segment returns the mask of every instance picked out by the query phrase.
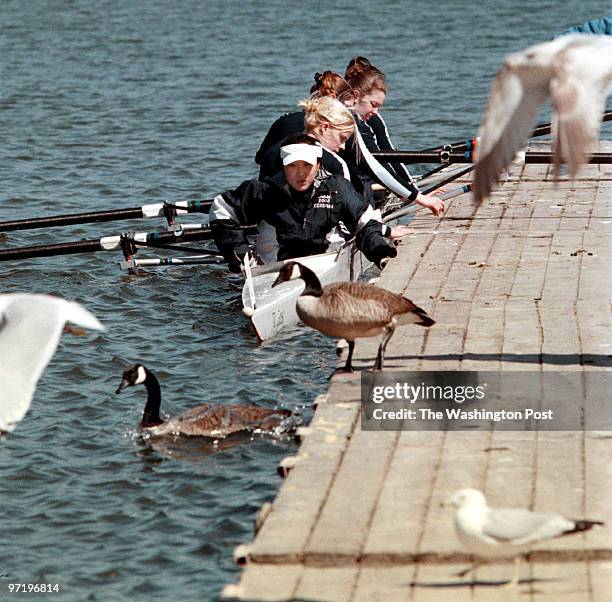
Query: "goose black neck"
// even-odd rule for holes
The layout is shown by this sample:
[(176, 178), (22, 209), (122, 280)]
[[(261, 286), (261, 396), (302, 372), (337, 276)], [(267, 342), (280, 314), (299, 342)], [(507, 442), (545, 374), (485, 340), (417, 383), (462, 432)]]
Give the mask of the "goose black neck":
[(145, 368), (146, 377), (144, 383), (147, 390), (147, 402), (143, 414), (141, 425), (143, 427), (149, 427), (156, 426), (163, 423), (160, 417), (159, 413), (161, 401), (161, 391), (159, 383), (155, 375)]
[(311, 296), (320, 297), (323, 292), (320, 281), (317, 276), (312, 270), (305, 266), (301, 264), (300, 269), (301, 278), (305, 281), (306, 286), (300, 296)]

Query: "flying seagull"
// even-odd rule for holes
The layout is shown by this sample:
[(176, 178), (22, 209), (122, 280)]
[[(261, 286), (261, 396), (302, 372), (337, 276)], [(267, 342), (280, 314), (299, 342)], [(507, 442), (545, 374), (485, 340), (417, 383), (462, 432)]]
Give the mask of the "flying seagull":
[(575, 176), (581, 163), (585, 162), (597, 141), (607, 96), (612, 89), (612, 40), (610, 36), (582, 34), (561, 36), (552, 41), (539, 44), (507, 56), (492, 85), (487, 105), (479, 133), (478, 158), (476, 162), (474, 200), (480, 202), (489, 195), (492, 189), (500, 180), (500, 172), (510, 164), (516, 153), (526, 145), (541, 106), (550, 96), (553, 107), (553, 129), (554, 161), (557, 168), (561, 162), (567, 162), (571, 176)]
[(94, 315), (77, 303), (48, 295), (36, 294), (0, 294), (0, 435), (11, 432), (29, 409), (36, 385), (55, 351), (66, 322), (71, 322), (85, 328), (104, 330), (104, 328)]
[(532, 545), (545, 540), (589, 530), (595, 525), (604, 525), (599, 521), (569, 519), (555, 513), (539, 513), (521, 508), (492, 508), (488, 506), (484, 495), (481, 491), (467, 488), (457, 491), (450, 500), (457, 509), (454, 519), (455, 527), (459, 540), (469, 552), (483, 560), (459, 575), (463, 575), (484, 562), (497, 558), (515, 558), (515, 567), (513, 579), (507, 584), (512, 587), (518, 583), (520, 555), (528, 552)]

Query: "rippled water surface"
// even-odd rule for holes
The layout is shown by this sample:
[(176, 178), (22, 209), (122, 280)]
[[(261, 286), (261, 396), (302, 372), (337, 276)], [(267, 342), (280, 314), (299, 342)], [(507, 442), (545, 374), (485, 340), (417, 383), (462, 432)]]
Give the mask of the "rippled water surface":
[[(128, 207), (166, 199), (207, 198), (256, 174), (252, 158), (270, 123), (305, 95), (315, 71), (329, 68), (341, 71), (350, 57), (362, 53), (386, 71), (391, 87), (384, 113), (397, 146), (413, 150), (475, 134), (491, 78), (505, 53), (551, 37), (560, 29), (609, 12), (608, 1), (530, 1), (477, 3), (464, 1), (350, 2), (211, 1), (151, 2), (147, 1), (4, 1), (0, 13), (0, 203), (3, 219)], [(116, 252), (0, 263), (2, 292), (49, 292), (81, 301), (108, 327), (107, 333), (64, 338), (38, 387), (30, 414), (0, 446), (0, 491), (2, 530), (0, 599), (5, 599), (8, 582), (60, 583), (62, 600), (215, 600), (222, 584), (239, 578), (230, 558), (234, 545), (251, 538), (254, 512), (277, 491), (276, 463), (295, 449), (293, 442), (260, 437), (214, 453), (200, 440), (153, 447), (140, 441), (135, 432), (146, 396), (142, 387), (114, 396), (123, 368), (141, 360), (160, 376), (166, 411), (175, 413), (202, 402), (252, 402), (301, 410), (308, 419), (311, 398), (324, 390), (335, 361), (332, 342), (306, 330), (259, 347), (239, 310), (239, 283), (218, 267), (170, 269), (131, 276), (119, 270)], [(135, 221), (12, 233), (0, 248), (92, 238), (146, 225)]]

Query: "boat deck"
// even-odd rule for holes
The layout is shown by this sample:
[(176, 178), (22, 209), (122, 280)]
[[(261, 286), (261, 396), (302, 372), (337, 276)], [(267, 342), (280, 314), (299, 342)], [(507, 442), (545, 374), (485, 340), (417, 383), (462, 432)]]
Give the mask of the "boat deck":
[[(507, 600), (610, 600), (612, 581), (612, 431), (366, 432), (360, 429), (360, 373), (334, 377), (327, 394), (320, 396), (309, 434), (303, 440), (296, 463), (281, 486), (271, 512), (250, 547), (249, 559), (239, 584), (225, 587), (224, 598), (245, 600), (416, 601)], [(612, 166), (584, 166), (577, 181), (554, 180), (547, 165), (514, 166), (504, 186), (479, 208), (472, 205), (470, 194), (453, 199), (445, 218), (439, 221), (420, 212), (414, 223), (416, 233), (404, 241), (397, 258), (387, 266), (378, 285), (405, 294), (427, 310), (438, 323), (428, 331), (414, 326), (398, 328), (387, 349), (385, 370), (608, 371), (612, 369), (610, 313)], [(457, 489), (468, 486), (484, 490), (491, 505), (518, 506), (607, 521), (604, 528), (539, 544), (522, 567), (520, 583), (515, 591), (499, 588), (512, 574), (512, 565), (503, 562), (479, 568), (474, 576), (456, 577), (470, 559), (454, 534), (451, 509), (440, 505)], [(355, 369), (367, 369), (374, 363), (378, 339), (358, 340), (355, 353)], [(602, 143), (601, 151), (612, 152), (612, 143)]]

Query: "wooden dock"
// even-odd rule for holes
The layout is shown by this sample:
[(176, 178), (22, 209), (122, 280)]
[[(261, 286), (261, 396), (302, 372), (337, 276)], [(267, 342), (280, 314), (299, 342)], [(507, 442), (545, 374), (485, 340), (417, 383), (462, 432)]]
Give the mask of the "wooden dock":
[[(248, 550), (248, 560), (239, 584), (227, 586), (221, 597), (238, 600), (417, 601), (605, 601), (612, 600), (612, 431), (370, 432), (360, 430), (360, 373), (349, 376), (334, 376), (327, 394), (320, 396), (310, 431), (300, 446), (297, 462), (282, 485), (270, 513)], [(397, 258), (387, 266), (378, 284), (412, 298), (435, 318), (437, 324), (429, 330), (409, 325), (398, 330), (388, 346), (385, 370), (612, 371), (612, 341), (610, 323), (612, 191), (612, 166), (585, 166), (576, 182), (563, 177), (555, 183), (548, 165), (513, 166), (506, 183), (481, 207), (472, 206), (470, 194), (455, 198), (442, 221), (420, 213), (414, 223), (415, 234), (404, 241)], [(511, 577), (511, 563), (490, 564), (463, 578), (455, 576), (471, 560), (454, 533), (451, 508), (441, 505), (456, 489), (474, 487), (484, 491), (491, 505), (523, 507), (606, 521), (607, 526), (537, 545), (523, 566), (517, 590), (505, 590), (499, 586)], [(356, 369), (368, 369), (373, 363), (379, 340), (358, 340), (355, 355)], [(612, 152), (612, 143), (602, 143), (602, 151)]]

